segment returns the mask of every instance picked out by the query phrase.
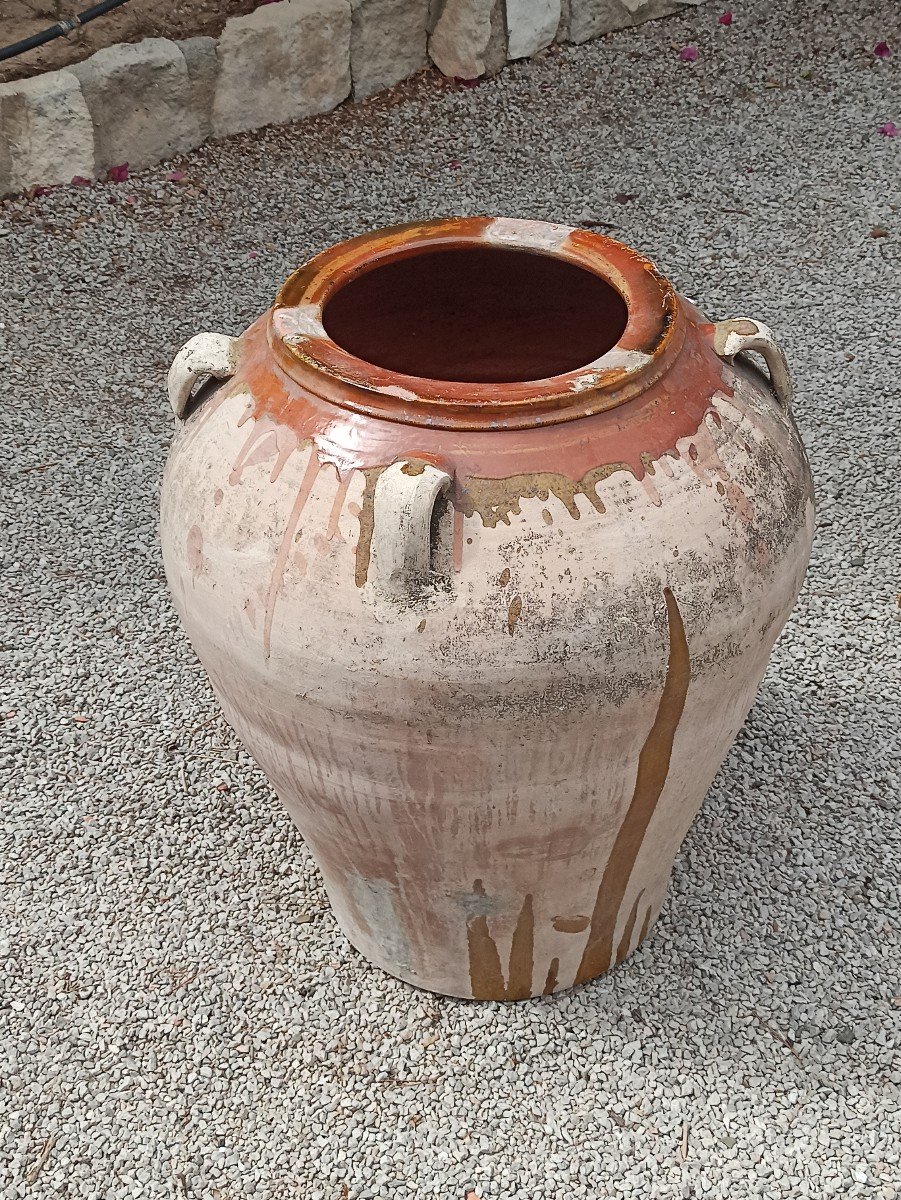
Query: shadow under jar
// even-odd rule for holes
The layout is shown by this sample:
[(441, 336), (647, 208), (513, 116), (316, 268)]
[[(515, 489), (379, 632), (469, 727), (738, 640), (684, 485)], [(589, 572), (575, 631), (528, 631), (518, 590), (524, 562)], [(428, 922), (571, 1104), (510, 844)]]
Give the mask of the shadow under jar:
[[(790, 411), (791, 387), (784, 357), (764, 324), (744, 318), (708, 323), (640, 254), (587, 230), (507, 219), (459, 218), (405, 226), (364, 235), (324, 252), (287, 279), (271, 309), (238, 338), (200, 333), (178, 353), (169, 375), (169, 394), (179, 423), (162, 486), (162, 542), (172, 599), (228, 718), (292, 814), (320, 868), (335, 915), (351, 942), (374, 963), (421, 988), (468, 998), (511, 1001), (563, 989), (607, 971), (641, 943), (660, 912), (677, 849), (751, 706), (775, 639), (796, 600), (809, 557), (813, 518), (811, 475)], [(748, 350), (763, 355), (770, 378), (746, 360)]]

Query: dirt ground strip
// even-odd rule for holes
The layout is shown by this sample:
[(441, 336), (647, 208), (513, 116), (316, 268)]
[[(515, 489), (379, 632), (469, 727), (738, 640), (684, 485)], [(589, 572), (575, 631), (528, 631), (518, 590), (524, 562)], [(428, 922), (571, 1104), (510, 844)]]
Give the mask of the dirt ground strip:
[[(87, 58), (99, 49), (121, 42), (133, 42), (152, 37), (179, 39), (200, 35), (218, 36), (229, 17), (249, 13), (258, 7), (260, 0), (130, 0), (126, 4), (99, 17), (65, 37), (60, 37), (40, 47), (0, 63), (0, 82), (29, 77), (50, 70), (59, 69)], [(5, 47), (42, 31), (60, 20), (71, 18), (91, 6), (90, 0), (4, 0), (0, 5), (0, 46)]]

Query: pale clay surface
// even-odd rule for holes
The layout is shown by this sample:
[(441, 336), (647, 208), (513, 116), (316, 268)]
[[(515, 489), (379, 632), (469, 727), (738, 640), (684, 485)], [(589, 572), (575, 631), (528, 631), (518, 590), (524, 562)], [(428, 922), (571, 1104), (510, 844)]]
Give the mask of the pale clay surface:
[[(813, 516), (803, 452), (779, 403), (745, 372), (694, 434), (682, 438), (640, 481), (620, 470), (596, 485), (601, 511), (580, 495), (572, 513), (558, 497), (522, 499), (508, 518), (486, 528), (481, 517), (443, 512), (438, 545), (456, 546), (436, 570), (445, 585), (419, 595), (428, 572), (428, 514), (447, 477), (431, 467), (413, 477), (392, 466), (376, 482), (371, 559), (365, 587), (355, 581), (364, 474), (339, 475), (283, 426), (248, 417), (245, 391), (199, 404), (176, 439), (162, 489), (162, 545), (173, 600), (232, 722), (291, 811), (324, 871), (331, 902), (352, 943), (401, 977), (445, 994), (480, 995), (468, 941), (472, 914), (485, 915), (500, 960), (510, 963), (523, 904), (530, 924), (529, 990), (573, 985), (586, 944), (598, 886), (636, 785), (636, 766), (659, 706), (669, 652), (663, 587), (672, 590), (687, 639), (690, 679), (666, 777), (614, 926), (613, 946), (633, 946), (661, 909), (675, 853), (753, 700), (772, 644), (794, 603), (809, 556)], [(581, 917), (581, 930), (559, 932), (556, 919)]]
[[(901, 143), (875, 133), (896, 111), (901, 54), (875, 63), (868, 48), (891, 32), (895, 3), (869, 0), (787, 8), (749, 0), (724, 31), (713, 4), (509, 71), (476, 89), (438, 90), (427, 78), (384, 102), (212, 147), (117, 186), (70, 190), (0, 209), (0, 346), (6, 391), (4, 636), (0, 965), (0, 1193), (14, 1197), (234, 1197), (372, 1200), (457, 1200), (471, 1183), (486, 1200), (749, 1198), (895, 1200), (899, 1194), (899, 810), (898, 407), (901, 402), (901, 355), (893, 309), (901, 233), (895, 204)], [(173, 353), (200, 328), (236, 333), (271, 303), (277, 283), (299, 262), (340, 239), (389, 222), (456, 212), (497, 212), (563, 222), (608, 220), (714, 317), (744, 312), (767, 321), (787, 347), (797, 386), (795, 410), (817, 481), (817, 538), (803, 595), (775, 649), (757, 701), (684, 844), (664, 911), (643, 948), (598, 983), (534, 1003), (479, 1005), (421, 995), (366, 964), (338, 931), (309, 851), (229, 729), (166, 595), (157, 540), (158, 485), (174, 426), (163, 383)], [(197, 196), (164, 178), (175, 167), (207, 188)], [(697, 44), (699, 62), (680, 65), (674, 45)]]

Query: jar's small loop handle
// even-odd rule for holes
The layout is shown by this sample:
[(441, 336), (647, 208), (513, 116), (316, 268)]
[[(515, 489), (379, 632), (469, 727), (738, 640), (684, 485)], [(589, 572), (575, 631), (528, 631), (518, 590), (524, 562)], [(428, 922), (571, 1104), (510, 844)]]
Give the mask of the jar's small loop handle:
[(175, 416), (179, 419), (183, 418), (194, 387), (201, 377), (210, 376), (221, 379), (231, 377), (237, 369), (239, 339), (218, 333), (205, 332), (192, 337), (176, 355), (169, 370), (167, 380), (168, 397)]
[(765, 360), (769, 373), (772, 387), (777, 399), (786, 410), (790, 412), (793, 401), (793, 386), (786, 356), (768, 325), (748, 318), (735, 318), (715, 323), (713, 337), (714, 348), (719, 357), (731, 362), (737, 354), (750, 351), (759, 353)]
[(429, 585), (432, 569), (432, 521), (435, 504), (451, 485), (451, 476), (430, 463), (413, 459), (393, 463), (382, 472), (374, 487), (371, 548), (368, 579), (379, 593), (398, 602), (417, 602)]

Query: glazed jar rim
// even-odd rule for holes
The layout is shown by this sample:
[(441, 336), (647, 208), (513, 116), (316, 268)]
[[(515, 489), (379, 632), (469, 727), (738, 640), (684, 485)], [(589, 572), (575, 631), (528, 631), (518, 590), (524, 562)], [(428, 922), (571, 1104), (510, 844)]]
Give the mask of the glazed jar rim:
[[(669, 366), (684, 340), (684, 319), (676, 292), (651, 261), (621, 243), (594, 232), (556, 224), (505, 218), (448, 218), (396, 226), (364, 234), (327, 249), (287, 277), (267, 318), (269, 347), (283, 371), (315, 395), (353, 411), (401, 423), (440, 428), (491, 430), (534, 427), (576, 419), (617, 407), (645, 391)], [(552, 256), (592, 272), (613, 287), (624, 300), (627, 311), (625, 327), (616, 343), (593, 362), (564, 373), (537, 380), (494, 383), (453, 382), (406, 375), (360, 359), (336, 343), (326, 332), (322, 315), (327, 301), (349, 281), (386, 263), (425, 252), (477, 246), (504, 248)]]

